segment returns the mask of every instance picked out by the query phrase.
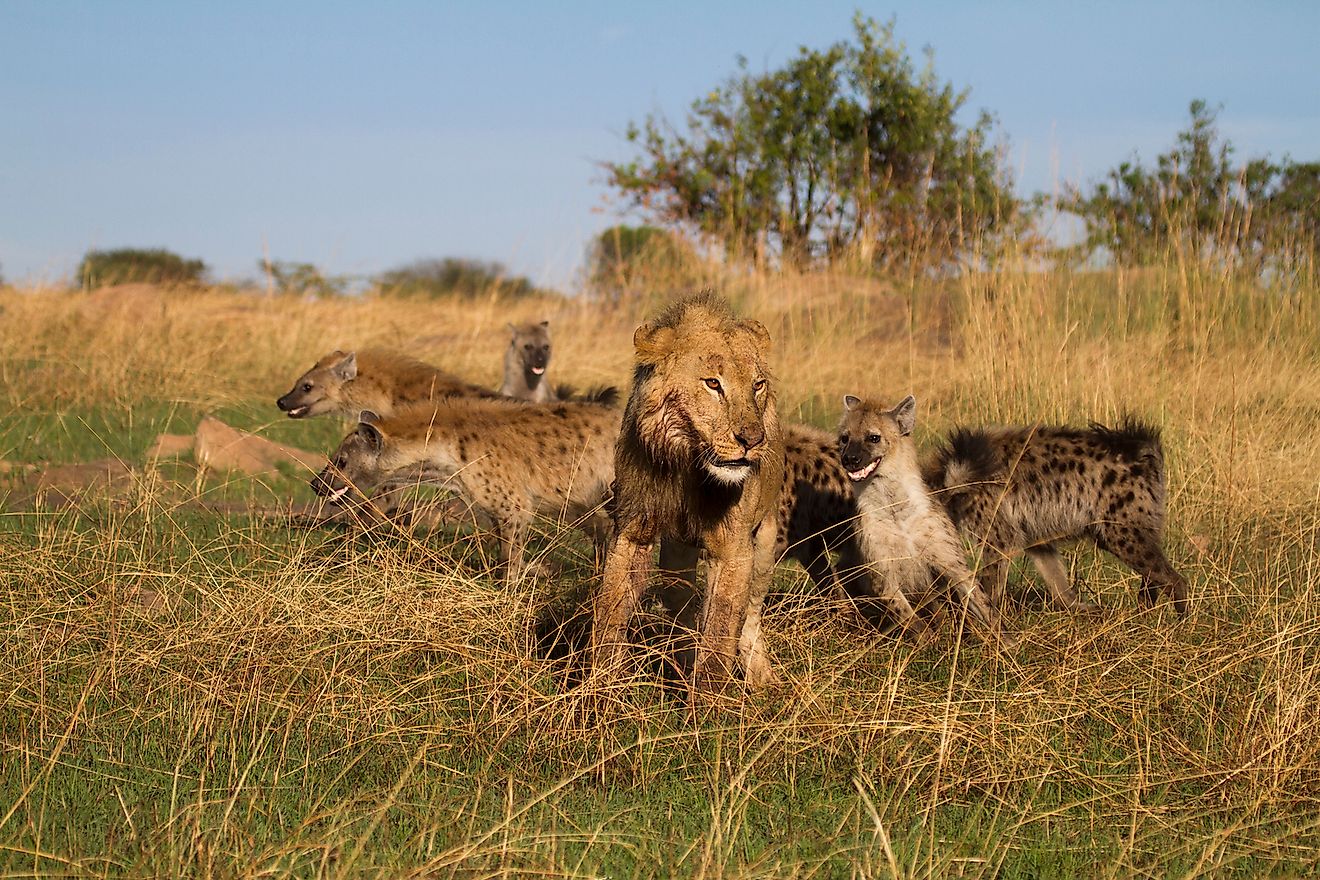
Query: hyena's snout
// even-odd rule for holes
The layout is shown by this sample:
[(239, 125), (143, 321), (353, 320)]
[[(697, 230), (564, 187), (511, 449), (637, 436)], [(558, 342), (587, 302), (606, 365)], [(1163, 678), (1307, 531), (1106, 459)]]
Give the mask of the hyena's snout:
[(332, 501), (337, 501), (341, 499), (349, 492), (350, 486), (333, 467), (328, 465), (310, 481), (311, 488), (318, 497), (326, 498)]

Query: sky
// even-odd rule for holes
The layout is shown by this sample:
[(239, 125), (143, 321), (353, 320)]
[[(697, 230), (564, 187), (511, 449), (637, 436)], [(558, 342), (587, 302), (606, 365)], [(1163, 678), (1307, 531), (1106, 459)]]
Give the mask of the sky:
[(939, 78), (970, 91), (965, 122), (983, 108), (995, 113), (1021, 193), (1052, 190), (1061, 182), (1086, 184), (1133, 155), (1148, 161), (1171, 145), (1195, 97), (1220, 106), (1220, 129), (1241, 155), (1320, 160), (1320, 3), (1310, 2), (888, 2), (573, 2), (255, 2), (0, 0), (0, 276), (12, 283), (54, 283), (67, 278), (88, 248), (160, 247), (205, 260), (218, 280), (256, 277), (260, 258), (316, 263), (327, 274), (366, 276), (422, 259), (452, 256), (498, 261), (542, 284), (571, 288), (592, 234), (627, 217), (604, 183), (599, 163), (635, 156), (623, 133), (653, 112), (680, 122), (691, 102), (733, 74), (740, 54), (755, 72), (775, 68), (804, 45), (819, 49), (850, 37), (853, 11), (888, 21), (916, 59), (930, 46)]

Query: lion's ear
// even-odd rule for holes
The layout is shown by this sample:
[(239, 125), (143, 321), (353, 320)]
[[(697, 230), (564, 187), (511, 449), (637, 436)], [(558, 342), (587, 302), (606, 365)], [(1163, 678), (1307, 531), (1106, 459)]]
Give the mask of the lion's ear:
[(750, 334), (756, 342), (761, 351), (767, 351), (770, 347), (772, 342), (771, 337), (766, 327), (760, 322), (754, 319), (745, 319), (740, 322), (740, 326)]
[(337, 363), (333, 365), (332, 370), (335, 376), (343, 381), (352, 381), (357, 377), (358, 372), (355, 352), (349, 352), (340, 359)]
[(915, 422), (915, 398), (910, 394), (892, 410), (891, 414), (899, 426), (902, 435), (906, 436), (912, 433)]
[(649, 324), (642, 324), (636, 329), (633, 340), (637, 358), (640, 363), (652, 365), (657, 364), (672, 352), (675, 339), (675, 330), (671, 327), (652, 328)]

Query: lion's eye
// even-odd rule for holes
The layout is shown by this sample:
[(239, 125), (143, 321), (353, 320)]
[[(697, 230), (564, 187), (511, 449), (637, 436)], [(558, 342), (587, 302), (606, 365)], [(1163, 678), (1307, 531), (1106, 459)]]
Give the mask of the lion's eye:
[(704, 380), (706, 386), (710, 389), (716, 391), (721, 390), (721, 384), (718, 378), (708, 378)]
[(762, 379), (757, 379), (753, 384), (753, 388), (755, 393), (759, 393), (764, 390), (767, 385), (766, 380)]
[(304, 383), (301, 390), (304, 392), (309, 392), (313, 389), (313, 385), (310, 383)]
[(872, 444), (879, 443), (882, 439), (879, 434), (872, 433), (867, 436), (867, 442)]

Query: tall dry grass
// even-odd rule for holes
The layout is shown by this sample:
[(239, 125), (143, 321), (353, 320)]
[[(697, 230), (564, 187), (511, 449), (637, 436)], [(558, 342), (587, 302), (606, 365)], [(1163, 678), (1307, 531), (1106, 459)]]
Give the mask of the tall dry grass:
[[(162, 470), (142, 466), (129, 493), (77, 509), (5, 513), (0, 551), (0, 863), (10, 875), (543, 876), (1291, 876), (1313, 870), (1320, 836), (1318, 513), (1320, 458), (1320, 333), (1316, 286), (1288, 295), (1174, 260), (1155, 270), (1082, 274), (1007, 269), (938, 282), (825, 276), (714, 276), (739, 309), (770, 327), (784, 416), (831, 426), (844, 392), (918, 398), (922, 442), (956, 422), (1109, 420), (1130, 412), (1163, 426), (1170, 463), (1170, 556), (1192, 585), (1192, 617), (1137, 606), (1134, 574), (1086, 550), (1073, 554), (1072, 575), (1105, 609), (1086, 619), (1044, 610), (1026, 573), (1010, 618), (1024, 645), (1003, 654), (955, 635), (923, 648), (858, 631), (801, 589), (802, 572), (787, 568), (767, 630), (784, 684), (746, 699), (737, 711), (698, 720), (647, 671), (605, 693), (572, 687), (528, 646), (537, 610), (591, 581), (580, 540), (551, 531), (540, 548), (563, 572), (514, 591), (496, 585), (481, 545), (465, 533), (392, 535), (364, 542), (254, 519), (198, 513)], [(220, 292), (178, 293), (141, 289), (0, 294), (0, 388), (11, 422), (41, 437), (4, 432), (4, 459), (21, 447), (57, 461), (80, 455), (78, 414), (109, 409), (121, 424), (162, 403), (194, 412), (246, 406), (259, 413), (316, 357), (333, 347), (399, 346), (480, 382), (497, 385), (506, 321), (550, 319), (556, 381), (627, 383), (632, 329), (650, 305), (601, 310), (584, 301), (499, 302), (299, 301)], [(269, 407), (270, 429), (293, 430)]]

